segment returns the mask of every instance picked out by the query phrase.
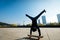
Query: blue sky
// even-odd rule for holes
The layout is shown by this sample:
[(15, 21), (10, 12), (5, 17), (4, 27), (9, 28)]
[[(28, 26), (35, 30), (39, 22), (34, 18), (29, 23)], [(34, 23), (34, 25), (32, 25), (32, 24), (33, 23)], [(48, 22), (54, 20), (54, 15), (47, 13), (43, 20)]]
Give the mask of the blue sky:
[[(0, 22), (5, 22), (11, 24), (24, 24), (22, 23), (27, 24), (31, 23), (31, 20), (27, 17), (24, 15), (27, 14), (33, 17), (34, 17), (40, 13), (41, 11), (45, 9), (46, 11), (47, 12), (40, 16), (45, 16), (46, 16), (46, 19), (47, 23), (52, 22), (58, 22), (57, 19), (57, 14), (60, 14), (60, 0), (2, 0), (4, 1), (0, 0)], [(41, 24), (42, 22), (42, 21), (41, 17), (38, 18), (41, 20)]]

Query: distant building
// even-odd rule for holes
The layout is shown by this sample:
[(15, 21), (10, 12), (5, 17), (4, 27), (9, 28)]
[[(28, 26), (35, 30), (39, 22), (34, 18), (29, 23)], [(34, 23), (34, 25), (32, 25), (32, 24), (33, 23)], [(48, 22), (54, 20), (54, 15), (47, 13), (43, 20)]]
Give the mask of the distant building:
[(58, 23), (60, 23), (60, 14), (57, 14)]
[(42, 16), (42, 23), (45, 24), (46, 24), (46, 17), (44, 16)]
[(38, 21), (38, 24), (40, 24), (40, 18)]

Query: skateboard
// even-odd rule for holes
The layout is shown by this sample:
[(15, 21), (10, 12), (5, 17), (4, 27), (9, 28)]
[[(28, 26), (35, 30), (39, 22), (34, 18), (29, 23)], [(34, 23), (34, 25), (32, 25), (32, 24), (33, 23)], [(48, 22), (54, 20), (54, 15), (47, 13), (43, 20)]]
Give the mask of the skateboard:
[(39, 36), (41, 37), (34, 35), (28, 35), (31, 40), (31, 37), (36, 37), (39, 38), (35, 40), (41, 40), (39, 39), (44, 37), (43, 36)]

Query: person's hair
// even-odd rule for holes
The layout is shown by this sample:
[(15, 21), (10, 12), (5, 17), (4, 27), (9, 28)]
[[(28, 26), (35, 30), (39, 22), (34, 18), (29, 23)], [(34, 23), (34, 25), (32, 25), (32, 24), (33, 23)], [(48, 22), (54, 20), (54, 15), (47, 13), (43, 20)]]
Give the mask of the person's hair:
[(35, 26), (32, 31), (35, 32), (37, 30)]

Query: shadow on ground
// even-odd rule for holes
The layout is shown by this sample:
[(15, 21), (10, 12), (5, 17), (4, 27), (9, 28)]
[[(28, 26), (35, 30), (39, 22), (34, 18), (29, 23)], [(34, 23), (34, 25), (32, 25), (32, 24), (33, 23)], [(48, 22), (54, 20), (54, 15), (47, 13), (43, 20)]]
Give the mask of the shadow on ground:
[(27, 37), (22, 37), (24, 38), (15, 39), (18, 40), (37, 40), (39, 39), (31, 38), (30, 39)]

